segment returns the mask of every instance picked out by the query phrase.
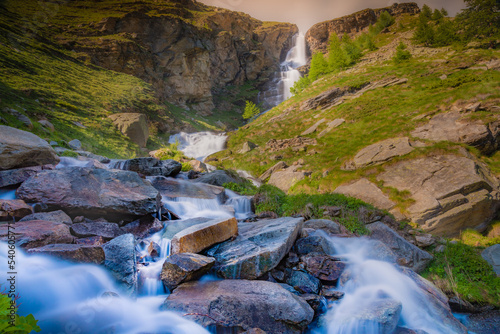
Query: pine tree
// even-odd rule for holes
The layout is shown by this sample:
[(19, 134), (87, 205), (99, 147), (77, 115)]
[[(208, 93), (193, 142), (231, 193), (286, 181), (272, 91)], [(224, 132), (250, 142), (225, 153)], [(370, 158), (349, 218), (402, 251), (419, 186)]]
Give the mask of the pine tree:
[(440, 10), (436, 9), (435, 9), (432, 15), (432, 20), (435, 21), (439, 22), (443, 19), (443, 15)]
[(396, 53), (393, 58), (393, 61), (397, 64), (401, 63), (403, 61), (410, 59), (412, 55), (411, 54), (407, 49), (406, 51), (406, 45), (401, 41), (397, 48), (396, 49)]
[(421, 18), (425, 18), (427, 21), (431, 19), (432, 15), (432, 11), (430, 7), (428, 5), (424, 4), (422, 8), (421, 12), (419, 16)]
[(498, 38), (500, 34), (500, 1), (496, 0), (463, 0), (466, 4), (466, 8), (456, 16), (456, 21), (459, 27), (464, 31), (465, 35), (464, 37), (468, 40), (475, 37), (478, 38), (490, 38), (488, 37)]
[(347, 53), (341, 45), (341, 42), (338, 37), (334, 32), (330, 37), (329, 50), (329, 61), (328, 61), (331, 71), (342, 69), (347, 67), (351, 63), (351, 59), (349, 57)]
[(250, 119), (255, 117), (260, 114), (260, 110), (254, 103), (250, 101), (246, 101), (246, 104), (244, 112), (242, 116), (245, 119)]
[(315, 80), (321, 75), (325, 74), (329, 72), (329, 66), (322, 52), (316, 52), (313, 56), (311, 60), (311, 63), (308, 77), (311, 82)]

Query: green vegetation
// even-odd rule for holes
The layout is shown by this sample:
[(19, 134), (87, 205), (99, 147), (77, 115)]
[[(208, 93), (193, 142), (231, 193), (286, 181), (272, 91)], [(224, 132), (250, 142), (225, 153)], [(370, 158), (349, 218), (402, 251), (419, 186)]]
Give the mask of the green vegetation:
[(246, 101), (246, 103), (243, 115), (241, 116), (245, 119), (252, 119), (260, 114), (261, 111), (260, 110), (254, 103), (250, 101)]
[(186, 157), (183, 152), (178, 149), (179, 143), (177, 140), (176, 142), (160, 149), (156, 150), (154, 153), (154, 157), (160, 160), (165, 160), (172, 159), (177, 161), (188, 160), (191, 158)]
[(11, 299), (6, 293), (2, 292), (0, 295), (0, 333), (24, 334), (28, 334), (34, 332), (40, 332), (41, 330), (39, 326), (37, 325), (37, 321), (32, 314), (25, 316), (21, 316), (17, 315), (17, 299), (18, 298), (14, 299), (15, 305), (15, 309), (16, 315), (14, 320), (15, 326), (11, 326), (13, 320), (10, 318), (11, 304)]
[(447, 244), (443, 253), (435, 252), (433, 261), (423, 274), (423, 276), (432, 281), (449, 296), (457, 296), (469, 302), (480, 305), (489, 304), (500, 307), (500, 278), (496, 276), (490, 265), (481, 257), (480, 252), (483, 248), (475, 248), (460, 242)]
[(66, 150), (68, 151), (65, 151), (61, 154), (59, 155), (63, 157), (68, 157), (77, 158), (79, 155), (75, 152), (70, 150)]
[(398, 64), (411, 58), (411, 54), (407, 49), (406, 45), (401, 41), (397, 48), (396, 49), (396, 53), (393, 58), (394, 63), (397, 64)]

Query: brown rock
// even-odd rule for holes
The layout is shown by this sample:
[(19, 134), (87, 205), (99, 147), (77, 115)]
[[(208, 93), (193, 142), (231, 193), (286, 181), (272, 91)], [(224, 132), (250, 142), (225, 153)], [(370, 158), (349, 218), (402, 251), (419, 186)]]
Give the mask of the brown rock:
[(17, 185), (22, 183), (32, 176), (43, 170), (49, 170), (54, 169), (54, 165), (45, 165), (43, 166), (36, 166), (0, 171), (0, 188), (4, 187), (13, 186)]
[(105, 259), (105, 255), (103, 249), (99, 246), (95, 246), (79, 244), (51, 244), (42, 247), (34, 248), (29, 249), (27, 252), (33, 254), (41, 254), (48, 255), (70, 261), (80, 263), (85, 263), (102, 264)]
[(310, 145), (317, 145), (317, 140), (315, 139), (302, 137), (298, 136), (299, 137), (288, 139), (279, 139), (281, 140), (273, 139), (269, 140), (266, 144), (266, 148), (269, 152), (273, 152), (286, 149), (286, 148), (299, 149), (304, 149)]
[(396, 204), (388, 198), (376, 185), (364, 178), (363, 178), (353, 183), (348, 185), (342, 185), (338, 187), (334, 190), (334, 193), (344, 194), (344, 195), (360, 199), (365, 202), (371, 204), (376, 207), (382, 209), (391, 210)]
[(302, 257), (302, 261), (306, 264), (306, 269), (310, 274), (319, 279), (326, 284), (332, 284), (337, 282), (345, 268), (347, 264), (333, 257), (327, 255), (315, 254), (313, 253)]
[(205, 274), (211, 269), (215, 262), (214, 258), (192, 253), (181, 253), (179, 254), (174, 254), (167, 258), (164, 263), (161, 271), (160, 278), (165, 286), (171, 291), (182, 283), (196, 280)]
[(149, 132), (148, 128), (147, 119), (144, 114), (134, 113), (121, 113), (117, 114), (114, 114), (108, 117), (113, 121), (113, 123), (119, 130), (123, 134), (128, 137), (131, 141), (135, 143), (141, 147), (145, 147), (149, 136)]
[(22, 218), (33, 213), (32, 207), (28, 205), (22, 200), (4, 200), (0, 199), (0, 220), (10, 220), (12, 217), (17, 219)]
[(260, 180), (264, 181), (271, 176), (273, 172), (281, 170), (288, 167), (288, 166), (284, 161), (280, 161), (264, 172), (259, 178)]
[(206, 164), (198, 160), (190, 160), (189, 163), (194, 171), (197, 172), (203, 173), (208, 171)]
[[(15, 231), (11, 229), (16, 237), (16, 243), (21, 247), (27, 249), (45, 246), (49, 244), (66, 243), (71, 243), (74, 241), (74, 237), (70, 233), (69, 228), (66, 224), (39, 220), (32, 221), (15, 222)], [(7, 224), (0, 224), (0, 240), (7, 241), (8, 239), (8, 229)]]
[(298, 182), (304, 179), (308, 174), (308, 173), (296, 170), (300, 167), (298, 166), (293, 166), (282, 171), (277, 171), (272, 174), (267, 184), (273, 185), (286, 192), (294, 185)]
[(197, 253), (217, 243), (230, 239), (238, 234), (238, 225), (235, 218), (224, 220), (213, 220), (206, 223), (195, 225), (181, 231), (174, 235), (171, 242), (171, 254), (182, 253)]
[(21, 219), (20, 221), (39, 220), (49, 221), (59, 223), (63, 223), (67, 225), (71, 225), (72, 224), (72, 220), (71, 219), (66, 213), (61, 210), (56, 210), (58, 211), (46, 212), (40, 212), (28, 215)]

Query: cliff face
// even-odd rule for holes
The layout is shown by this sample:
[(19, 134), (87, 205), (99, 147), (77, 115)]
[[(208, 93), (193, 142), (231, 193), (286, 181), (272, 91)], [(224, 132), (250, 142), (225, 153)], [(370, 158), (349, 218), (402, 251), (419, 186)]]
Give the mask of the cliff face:
[[(256, 89), (261, 88), (279, 68), (280, 61), (292, 46), (292, 36), (298, 32), (297, 26), (286, 23), (274, 23), (262, 22), (242, 13), (207, 6), (193, 1), (178, 0), (168, 2), (170, 7), (166, 9), (156, 10), (150, 5), (141, 7), (140, 3), (133, 10), (120, 17), (111, 16), (90, 24), (90, 29), (76, 31), (78, 35), (77, 41), (65, 41), (73, 48), (89, 55), (92, 63), (105, 68), (133, 75), (152, 84), (160, 100), (169, 102), (183, 108), (196, 110), (203, 116), (209, 115), (214, 107), (214, 96), (222, 91), (227, 85), (238, 86), (250, 80)], [(232, 106), (226, 104), (225, 108), (230, 110)]]
[(319, 23), (310, 28), (306, 34), (306, 40), (310, 54), (314, 53), (316, 51), (326, 52), (328, 48), (328, 44), (330, 36), (333, 32), (339, 35), (345, 34), (343, 33), (353, 34), (357, 33), (375, 23), (383, 11), (387, 11), (393, 16), (397, 16), (403, 14), (416, 14), (420, 12), (420, 10), (417, 4), (412, 2), (413, 3), (404, 3), (398, 4), (396, 3), (389, 7), (377, 9), (367, 9), (345, 16), (332, 20)]

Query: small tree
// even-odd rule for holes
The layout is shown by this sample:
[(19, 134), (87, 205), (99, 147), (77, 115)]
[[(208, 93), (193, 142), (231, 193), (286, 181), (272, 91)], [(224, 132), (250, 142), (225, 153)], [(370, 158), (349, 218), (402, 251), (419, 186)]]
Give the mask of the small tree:
[(242, 116), (245, 119), (251, 119), (259, 115), (260, 114), (260, 110), (254, 103), (250, 101), (246, 101), (246, 104), (244, 112)]
[(421, 12), (419, 16), (421, 18), (425, 18), (427, 21), (431, 19), (432, 17), (432, 11), (430, 7), (428, 5), (424, 4), (422, 8)]
[(349, 65), (355, 62), (361, 58), (362, 54), (361, 50), (355, 44), (347, 33), (344, 33), (344, 34), (341, 41), (341, 46), (347, 55), (350, 61)]
[(309, 73), (308, 77), (310, 82), (314, 81), (321, 75), (325, 74), (329, 72), (329, 67), (327, 62), (322, 52), (316, 52), (313, 56), (311, 60), (310, 70)]
[(435, 9), (432, 15), (432, 20), (434, 21), (438, 21), (438, 22), (442, 20), (443, 19), (443, 15), (441, 11), (437, 9)]
[(411, 58), (411, 53), (407, 50), (406, 49), (406, 45), (401, 41), (397, 48), (396, 49), (396, 53), (394, 57), (393, 56), (393, 61), (397, 64), (398, 64)]
[(329, 50), (329, 59), (328, 63), (332, 71), (341, 69), (346, 68), (350, 63), (351, 65), (351, 60), (345, 49), (341, 47), (341, 42), (338, 37), (334, 32), (330, 37)]

